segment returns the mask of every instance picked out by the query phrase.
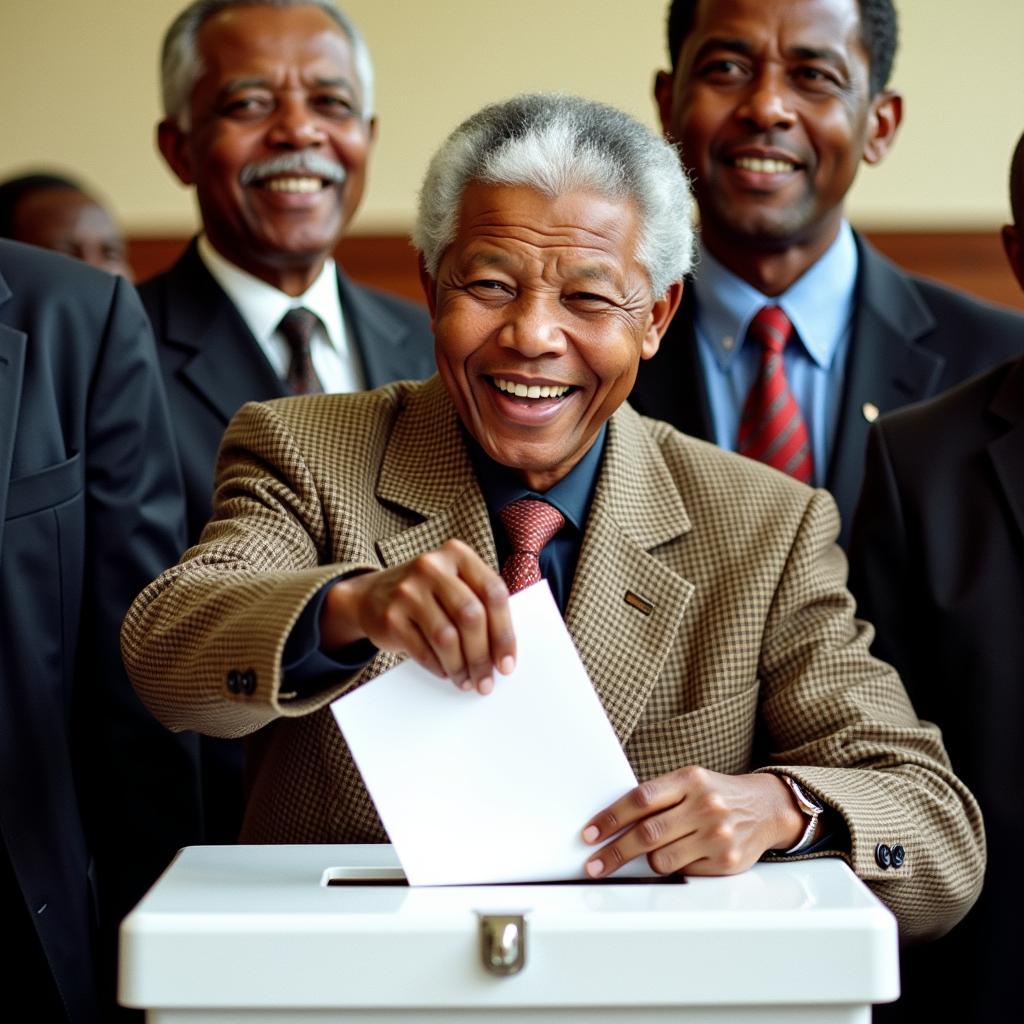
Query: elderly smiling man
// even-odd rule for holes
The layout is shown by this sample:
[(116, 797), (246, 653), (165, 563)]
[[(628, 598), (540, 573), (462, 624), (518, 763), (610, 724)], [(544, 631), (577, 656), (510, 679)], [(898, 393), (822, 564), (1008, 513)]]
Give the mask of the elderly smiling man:
[(579, 829), (595, 849), (585, 869), (596, 878), (643, 854), (659, 872), (731, 873), (766, 855), (821, 850), (845, 857), (895, 911), (906, 934), (940, 934), (966, 912), (981, 885), (984, 848), (978, 807), (950, 770), (937, 730), (919, 723), (894, 672), (867, 654), (871, 631), (852, 618), (832, 499), (768, 468), (641, 418), (624, 403), (642, 358), (650, 357), (678, 303), (691, 256), (690, 197), (674, 151), (624, 114), (595, 103), (563, 97), (523, 97), (482, 110), (447, 139), (427, 172), (415, 235), (434, 327), (440, 377), (351, 396), (319, 396), (248, 405), (235, 418), (222, 445), (215, 513), (198, 546), (141, 594), (126, 621), (122, 640), (130, 672), (146, 704), (168, 725), (234, 736), (258, 731), (244, 840), (269, 842), (373, 842), (387, 838), (326, 704), (409, 655), (481, 700), (515, 661), (507, 590), (546, 575), (600, 697), (642, 785)]

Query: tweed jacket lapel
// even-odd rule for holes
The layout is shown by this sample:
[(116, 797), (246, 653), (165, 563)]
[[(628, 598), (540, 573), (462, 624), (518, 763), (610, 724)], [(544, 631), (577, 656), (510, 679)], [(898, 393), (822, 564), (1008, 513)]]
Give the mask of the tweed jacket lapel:
[(989, 455), (995, 467), (997, 476), (1020, 534), (1024, 539), (1024, 361), (1019, 361), (1007, 375), (991, 404), (990, 412), (1010, 428), (988, 444)]
[[(603, 461), (566, 612), (566, 624), (621, 743), (628, 739), (638, 721), (676, 635), (694, 586), (648, 553), (690, 529), (690, 521), (660, 453), (634, 411), (625, 405), (610, 420)], [(411, 398), (395, 427), (383, 461), (376, 496), (423, 518), (418, 523), (378, 542), (378, 552), (385, 566), (400, 564), (457, 537), (473, 547), (492, 568), (498, 569), (493, 536), (484, 498), (476, 481), (451, 401), (437, 376)]]
[(456, 413), (440, 377), (436, 376), (411, 396), (394, 429), (383, 460), (377, 490), (377, 498), (408, 510), (422, 519), (418, 524), (377, 542), (378, 552), (385, 565), (394, 566), (439, 547), (448, 539), (459, 538), (478, 551), (490, 566), (497, 569), (497, 557), (486, 506), (463, 441)]
[[(27, 344), (27, 337), (24, 333), (0, 322), (0, 560), (2, 560), (4, 523), (6, 517), (7, 499), (14, 454), (14, 438), (19, 415)], [(0, 275), (0, 307), (12, 294), (4, 279)]]
[(624, 745), (634, 730), (674, 641), (694, 586), (650, 553), (653, 549), (690, 531), (690, 520), (661, 454), (636, 412), (626, 404), (610, 419), (605, 451), (566, 613), (566, 623), (620, 742)]

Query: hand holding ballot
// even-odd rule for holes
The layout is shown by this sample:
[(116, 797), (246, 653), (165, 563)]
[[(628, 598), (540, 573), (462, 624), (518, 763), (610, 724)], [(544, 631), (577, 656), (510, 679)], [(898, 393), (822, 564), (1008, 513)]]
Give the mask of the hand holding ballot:
[(507, 676), (515, 665), (515, 644), (508, 607), (508, 590), (501, 577), (485, 564), (478, 554), (459, 540), (447, 540), (443, 545), (394, 568), (354, 575), (335, 584), (327, 594), (320, 617), (321, 648), (333, 652), (366, 637), (379, 649), (406, 654), (436, 676), (449, 678), (460, 688), (486, 694), (492, 692), (494, 669)]
[(640, 784), (590, 820), (582, 834), (584, 841), (593, 845), (621, 833), (587, 861), (585, 871), (592, 878), (603, 878), (635, 858), (645, 855), (651, 868), (659, 874), (727, 875), (742, 872), (754, 864), (768, 850), (787, 850), (800, 840), (806, 823), (784, 782), (768, 773), (729, 776), (695, 766), (687, 766)]

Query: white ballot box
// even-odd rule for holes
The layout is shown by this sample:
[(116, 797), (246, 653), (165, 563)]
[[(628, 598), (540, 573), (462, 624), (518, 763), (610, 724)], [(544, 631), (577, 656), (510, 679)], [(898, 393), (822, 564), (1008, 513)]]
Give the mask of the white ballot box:
[(239, 846), (190, 848), (183, 851), (121, 927), (120, 1000), (127, 1006), (145, 1008), (149, 1024), (270, 1024), (326, 1022), (533, 1022), (760, 1021), (792, 1024), (807, 1022), (870, 1022), (870, 1004), (898, 997), (897, 929), (893, 916), (838, 858), (759, 865), (739, 876), (670, 882), (648, 881), (409, 888), (390, 846)]

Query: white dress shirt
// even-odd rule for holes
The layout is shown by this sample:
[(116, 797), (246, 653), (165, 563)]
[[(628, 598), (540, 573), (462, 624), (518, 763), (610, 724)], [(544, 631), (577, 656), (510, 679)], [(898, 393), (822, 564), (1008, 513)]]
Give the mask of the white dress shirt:
[(290, 296), (229, 262), (215, 250), (203, 233), (198, 240), (198, 253), (203, 264), (232, 301), (275, 371), (282, 380), (286, 380), (292, 352), (277, 328), (281, 320), (291, 308), (304, 307), (317, 314), (323, 326), (316, 331), (311, 343), (311, 355), (314, 368), (325, 392), (348, 392), (365, 389), (365, 377), (359, 356), (347, 333), (338, 292), (335, 262), (329, 257), (318, 276), (304, 293), (298, 296)]

